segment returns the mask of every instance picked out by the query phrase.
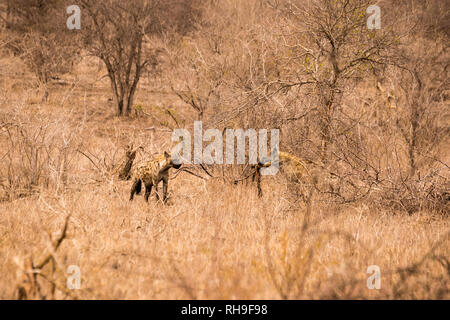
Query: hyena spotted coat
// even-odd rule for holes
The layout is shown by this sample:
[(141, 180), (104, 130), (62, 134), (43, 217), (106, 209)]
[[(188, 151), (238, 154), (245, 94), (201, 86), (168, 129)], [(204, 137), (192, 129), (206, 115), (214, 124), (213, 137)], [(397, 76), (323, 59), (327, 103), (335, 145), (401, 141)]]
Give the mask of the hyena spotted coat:
[(168, 151), (163, 154), (155, 157), (151, 160), (138, 165), (134, 170), (132, 175), (133, 183), (130, 196), (130, 201), (133, 200), (134, 194), (139, 194), (143, 183), (145, 187), (145, 199), (147, 203), (153, 186), (155, 187), (156, 196), (159, 201), (158, 185), (161, 180), (163, 181), (163, 202), (166, 202), (167, 198), (168, 183), (169, 177), (169, 170), (172, 168), (179, 169), (182, 164), (175, 164), (172, 159), (171, 155)]
[[(295, 184), (304, 184), (306, 179), (307, 181), (311, 176), (307, 165), (304, 161), (297, 157), (287, 152), (280, 151), (278, 155), (279, 155), (279, 168), (280, 172), (284, 174), (289, 182)], [(261, 169), (272, 165), (270, 161), (263, 164), (252, 165), (254, 172), (252, 176), (252, 180), (257, 182), (258, 197), (262, 197), (261, 179)]]

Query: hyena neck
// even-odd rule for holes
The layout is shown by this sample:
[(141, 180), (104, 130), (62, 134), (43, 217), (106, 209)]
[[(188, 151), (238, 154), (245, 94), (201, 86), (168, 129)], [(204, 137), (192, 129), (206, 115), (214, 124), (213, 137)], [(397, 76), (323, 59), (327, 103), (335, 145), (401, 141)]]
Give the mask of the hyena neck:
[(161, 167), (160, 171), (161, 173), (166, 172), (171, 168), (172, 168), (172, 165), (169, 163), (165, 164), (165, 165)]

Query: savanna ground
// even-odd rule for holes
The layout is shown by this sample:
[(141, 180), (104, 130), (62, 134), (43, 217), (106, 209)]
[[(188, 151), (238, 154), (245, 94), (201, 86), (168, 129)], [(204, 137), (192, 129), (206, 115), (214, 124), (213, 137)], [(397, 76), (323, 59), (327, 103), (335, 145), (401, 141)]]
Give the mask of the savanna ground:
[[(39, 271), (42, 276), (32, 285), (36, 295), (27, 298), (64, 299), (449, 299), (450, 279), (450, 222), (448, 218), (448, 200), (438, 208), (422, 205), (410, 211), (399, 205), (382, 205), (375, 196), (351, 201), (331, 201), (330, 197), (313, 191), (310, 201), (300, 201), (292, 196), (292, 186), (279, 176), (262, 178), (263, 197), (258, 197), (255, 185), (249, 182), (236, 185), (217, 179), (204, 180), (182, 171), (169, 182), (169, 202), (164, 205), (152, 196), (147, 204), (141, 196), (129, 201), (131, 182), (118, 180), (113, 171), (125, 154), (125, 146), (131, 143), (145, 147), (138, 154), (136, 162), (172, 147), (168, 126), (154, 119), (166, 110), (158, 106), (170, 106), (180, 118), (190, 119), (190, 109), (161, 80), (155, 81), (152, 76), (143, 76), (135, 100), (136, 112), (127, 117), (117, 117), (105, 68), (94, 58), (86, 57), (69, 73), (48, 85), (49, 100), (41, 101), (43, 90), (36, 86), (36, 79), (19, 58), (5, 52), (0, 59), (1, 152), (2, 162), (0, 217), (0, 299), (16, 298), (24, 276), (30, 272), (25, 263), (31, 258), (35, 266), (44, 257), (51, 258)], [(68, 266), (78, 266), (81, 273), (81, 289), (67, 289)], [(373, 272), (367, 273), (368, 267), (374, 265), (380, 268), (381, 285), (379, 289), (369, 289), (366, 282)], [(442, 142), (438, 151), (441, 163), (448, 163), (448, 143)], [(51, 244), (56, 239), (63, 240), (57, 245)], [(446, 178), (449, 171), (439, 173)], [(385, 140), (394, 145), (401, 142)], [(61, 235), (67, 221), (67, 231)], [(374, 187), (374, 193), (383, 192)]]

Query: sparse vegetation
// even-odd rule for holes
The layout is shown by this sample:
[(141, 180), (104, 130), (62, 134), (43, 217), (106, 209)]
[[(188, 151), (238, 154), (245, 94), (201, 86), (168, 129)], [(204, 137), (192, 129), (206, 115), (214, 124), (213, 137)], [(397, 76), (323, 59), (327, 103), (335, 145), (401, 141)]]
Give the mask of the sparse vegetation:
[[(449, 299), (450, 253), (450, 151), (448, 2), (436, 0), (377, 1), (382, 11), (382, 29), (369, 31), (366, 25), (368, 0), (305, 0), (137, 1), (130, 3), (80, 0), (84, 30), (66, 32), (64, 1), (21, 1), (0, 2), (0, 158), (0, 299), (349, 299)], [(132, 167), (172, 147), (171, 132), (178, 127), (192, 131), (193, 120), (203, 121), (203, 129), (252, 128), (280, 128), (280, 148), (292, 162), (275, 176), (255, 176), (250, 165), (190, 165), (171, 172), (168, 201), (129, 201)], [(370, 290), (366, 285), (369, 265), (381, 267), (381, 290)], [(67, 289), (68, 266), (81, 268), (81, 289)]]

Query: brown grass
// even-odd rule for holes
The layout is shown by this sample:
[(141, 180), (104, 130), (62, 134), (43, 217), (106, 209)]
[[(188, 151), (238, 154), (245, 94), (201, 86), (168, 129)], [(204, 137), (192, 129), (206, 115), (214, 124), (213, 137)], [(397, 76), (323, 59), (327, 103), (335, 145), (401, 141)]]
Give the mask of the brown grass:
[[(331, 208), (313, 206), (310, 226), (305, 233), (301, 231), (305, 210), (289, 211), (282, 193), (278, 190), (262, 201), (257, 198), (255, 190), (244, 186), (235, 188), (217, 182), (206, 184), (181, 176), (171, 184), (172, 199), (166, 207), (153, 199), (148, 206), (140, 196), (132, 204), (127, 201), (129, 188), (127, 183), (117, 183), (117, 191), (108, 185), (85, 187), (57, 198), (43, 194), (38, 197), (22, 199), (2, 204), (0, 217), (2, 229), (0, 269), (3, 275), (0, 298), (13, 298), (16, 279), (15, 258), (21, 259), (30, 253), (37, 254), (46, 246), (45, 228), (59, 231), (66, 214), (72, 214), (68, 235), (57, 254), (64, 270), (68, 265), (79, 265), (82, 273), (82, 289), (73, 293), (77, 298), (96, 299), (178, 299), (182, 298), (205, 299), (354, 298), (448, 298), (448, 265), (440, 263), (437, 257), (448, 258), (449, 238), (449, 220), (423, 212), (412, 216), (387, 212), (374, 212), (363, 206), (350, 207), (337, 211)], [(368, 265), (378, 265), (381, 269), (381, 290), (369, 290), (366, 286)], [(404, 280), (400, 269), (411, 267), (426, 258), (416, 269), (405, 271)], [(60, 273), (55, 281), (64, 286), (66, 275)]]
[[(23, 150), (13, 150), (12, 163), (4, 159), (0, 165), (2, 190), (0, 196), (0, 299), (15, 298), (21, 270), (30, 257), (35, 260), (51, 248), (48, 244), (60, 234), (66, 217), (70, 215), (67, 236), (58, 249), (51, 252), (57, 268), (51, 272), (46, 265), (40, 272), (49, 279), (38, 278), (47, 298), (67, 299), (354, 299), (449, 299), (450, 225), (448, 215), (422, 210), (411, 215), (402, 210), (378, 207), (361, 201), (343, 205), (324, 202), (318, 194), (314, 195), (311, 204), (292, 205), (292, 199), (282, 178), (263, 177), (264, 198), (258, 198), (255, 185), (248, 184), (230, 185), (214, 179), (205, 181), (182, 172), (169, 185), (169, 203), (163, 206), (152, 196), (148, 205), (141, 197), (128, 201), (131, 182), (120, 181), (107, 174), (119, 163), (127, 144), (144, 145), (145, 150), (138, 158), (169, 148), (170, 134), (143, 115), (124, 119), (114, 117), (115, 108), (107, 102), (111, 96), (107, 80), (91, 75), (97, 64), (87, 59), (67, 81), (74, 86), (52, 84), (50, 101), (40, 105), (41, 93), (30, 87), (33, 82), (29, 75), (21, 73), (23, 66), (15, 59), (7, 57), (0, 60), (6, 66), (0, 80), (0, 102), (2, 119), (12, 119), (14, 125), (22, 121), (30, 136), (36, 129), (48, 124), (50, 128), (48, 139), (40, 143), (52, 152), (44, 152), (40, 161), (44, 182), (39, 181), (12, 195), (8, 188), (8, 174), (20, 184), (35, 167), (22, 162)], [(178, 106), (176, 97), (163, 90), (159, 92), (148, 90), (148, 84), (144, 78), (135, 103), (146, 106)], [(82, 279), (80, 290), (66, 291), (67, 268), (70, 264), (80, 266)], [(369, 290), (366, 285), (369, 265), (378, 265), (381, 270), (381, 290)], [(3, 126), (0, 137), (1, 156), (8, 151), (7, 129)], [(55, 160), (63, 153), (67, 166), (57, 168)], [(50, 294), (52, 284), (56, 289), (54, 295)], [(91, 156), (91, 161), (77, 150)]]
[[(450, 227), (448, 217), (421, 211), (411, 216), (404, 213), (370, 208), (364, 204), (340, 206), (327, 205), (315, 197), (306, 231), (302, 231), (306, 206), (292, 206), (283, 184), (275, 178), (263, 177), (264, 199), (258, 199), (255, 185), (230, 186), (216, 180), (204, 181), (183, 172), (170, 182), (170, 203), (165, 206), (152, 197), (149, 205), (139, 196), (132, 203), (128, 201), (130, 183), (103, 178), (95, 167), (82, 154), (75, 154), (71, 162), (70, 178), (64, 191), (43, 189), (37, 194), (0, 203), (0, 270), (3, 279), (0, 291), (0, 298), (13, 298), (16, 293), (18, 263), (30, 256), (39, 257), (48, 245), (47, 229), (51, 234), (60, 232), (66, 215), (71, 214), (67, 238), (55, 254), (59, 263), (53, 281), (64, 289), (68, 275), (64, 272), (69, 265), (79, 265), (82, 274), (81, 289), (72, 291), (70, 297), (64, 290), (57, 290), (54, 298), (111, 299), (170, 299), (191, 298), (198, 299), (399, 298), (449, 298), (449, 277), (448, 256)], [(120, 144), (122, 132), (144, 124), (138, 119), (119, 124), (115, 117), (102, 124), (94, 117), (89, 120), (77, 139), (83, 147), (97, 153)], [(381, 290), (368, 290), (366, 269), (371, 265), (378, 265), (381, 269)], [(66, 119), (66, 125), (75, 127), (79, 110), (72, 119)], [(48, 115), (53, 106), (47, 104)], [(162, 136), (157, 142), (168, 138)]]

